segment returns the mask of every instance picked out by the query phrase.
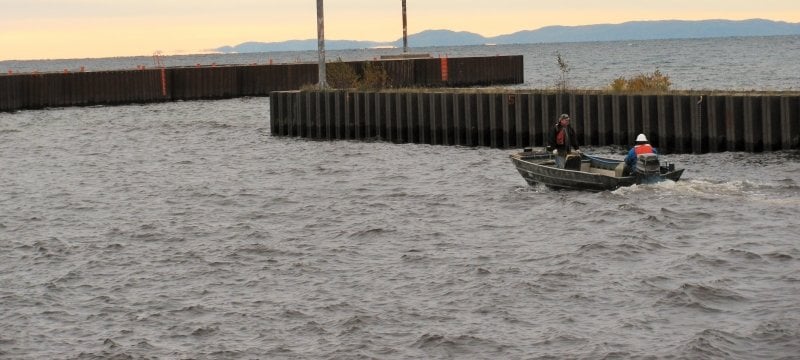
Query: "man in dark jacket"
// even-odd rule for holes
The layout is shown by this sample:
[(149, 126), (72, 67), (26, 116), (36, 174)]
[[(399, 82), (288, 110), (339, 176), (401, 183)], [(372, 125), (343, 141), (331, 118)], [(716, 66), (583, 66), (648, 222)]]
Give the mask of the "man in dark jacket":
[(568, 114), (562, 114), (557, 122), (550, 132), (548, 139), (549, 141), (548, 151), (554, 151), (557, 167), (564, 168), (567, 154), (572, 150), (578, 151), (579, 147), (575, 131), (570, 125), (570, 118)]

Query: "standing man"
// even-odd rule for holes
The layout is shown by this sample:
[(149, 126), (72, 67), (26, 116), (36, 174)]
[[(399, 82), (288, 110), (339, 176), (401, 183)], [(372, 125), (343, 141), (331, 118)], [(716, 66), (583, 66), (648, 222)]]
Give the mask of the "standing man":
[(564, 168), (567, 154), (573, 149), (579, 152), (579, 146), (577, 142), (577, 137), (574, 129), (570, 125), (570, 118), (568, 114), (562, 114), (557, 122), (549, 134), (549, 142), (548, 151), (554, 151), (557, 168)]

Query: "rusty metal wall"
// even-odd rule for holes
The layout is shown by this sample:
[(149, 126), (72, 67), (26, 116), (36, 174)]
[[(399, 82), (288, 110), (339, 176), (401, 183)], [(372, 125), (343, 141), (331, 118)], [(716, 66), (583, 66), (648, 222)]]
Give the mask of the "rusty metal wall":
[[(204, 66), (154, 69), (86, 72), (0, 75), (0, 111), (10, 111), (54, 107), (119, 104), (202, 99), (219, 99), (246, 96), (267, 96), (274, 91), (298, 90), (305, 86), (318, 83), (317, 64), (277, 64), (266, 65)], [(387, 71), (392, 87), (449, 87), (503, 84), (518, 84), (524, 82), (522, 56), (496, 56), (487, 58), (474, 57), (446, 59), (449, 65), (448, 74), (443, 76), (441, 64), (444, 59), (434, 58), (385, 60), (375, 60)], [(362, 68), (367, 62), (347, 62), (350, 66)]]

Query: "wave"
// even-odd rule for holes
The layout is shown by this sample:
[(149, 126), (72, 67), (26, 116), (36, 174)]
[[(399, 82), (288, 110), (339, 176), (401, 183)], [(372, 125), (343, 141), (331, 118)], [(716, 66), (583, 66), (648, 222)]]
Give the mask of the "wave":
[(745, 297), (732, 290), (702, 284), (684, 283), (679, 288), (668, 291), (658, 302), (659, 305), (675, 307), (681, 307), (697, 309), (707, 312), (725, 312), (729, 304), (740, 302), (747, 300)]
[(696, 334), (684, 344), (680, 346), (679, 352), (684, 356), (688, 358), (723, 358), (728, 359), (734, 357), (735, 351), (731, 348), (742, 341), (739, 338), (730, 333), (718, 330), (706, 329)]
[(454, 358), (465, 357), (476, 357), (480, 358), (494, 354), (499, 357), (503, 352), (504, 345), (493, 340), (471, 335), (457, 335), (453, 336), (434, 333), (425, 333), (416, 340), (413, 345), (416, 348), (424, 351), (427, 356)]

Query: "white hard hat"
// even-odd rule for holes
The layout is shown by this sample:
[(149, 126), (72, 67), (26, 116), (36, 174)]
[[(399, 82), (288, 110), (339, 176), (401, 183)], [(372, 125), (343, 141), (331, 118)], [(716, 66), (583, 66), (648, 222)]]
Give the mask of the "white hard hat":
[(639, 134), (636, 139), (636, 142), (648, 142), (648, 141), (645, 135), (643, 134)]

